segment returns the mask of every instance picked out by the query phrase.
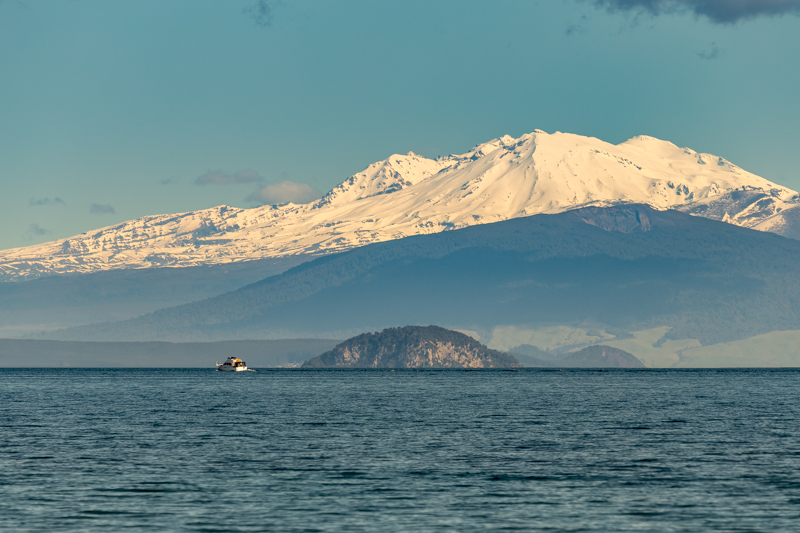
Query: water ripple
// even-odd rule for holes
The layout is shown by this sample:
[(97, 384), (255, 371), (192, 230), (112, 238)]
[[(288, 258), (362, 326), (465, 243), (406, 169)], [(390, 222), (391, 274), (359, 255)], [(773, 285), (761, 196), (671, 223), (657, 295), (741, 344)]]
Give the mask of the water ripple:
[(800, 517), (800, 475), (799, 372), (795, 370), (602, 372), (581, 371), (463, 372), (343, 372), (275, 371), (225, 375), (205, 370), (58, 370), (0, 370), (0, 530), (163, 531), (471, 531), (486, 530), (631, 531), (770, 531), (795, 529)]

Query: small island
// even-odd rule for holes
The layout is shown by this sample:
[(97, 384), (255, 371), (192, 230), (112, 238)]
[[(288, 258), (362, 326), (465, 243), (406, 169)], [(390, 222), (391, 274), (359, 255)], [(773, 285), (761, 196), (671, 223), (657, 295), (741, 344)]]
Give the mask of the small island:
[(451, 369), (471, 369), (514, 368), (522, 366), (518, 360), (508, 353), (492, 350), (465, 334), (436, 326), (408, 326), (396, 328), (389, 328), (377, 333), (368, 333), (356, 336), (343, 342), (332, 349), (304, 363), (302, 367), (307, 369), (322, 368)]
[(592, 345), (576, 351), (563, 353), (553, 353), (542, 350), (535, 346), (527, 345), (521, 345), (512, 350), (512, 354), (526, 367), (591, 368), (643, 369), (647, 367), (635, 356), (623, 350), (604, 345)]
[(641, 369), (647, 368), (640, 360), (630, 353), (620, 349), (602, 345), (593, 345), (571, 353), (557, 362), (562, 366), (576, 368), (618, 368)]

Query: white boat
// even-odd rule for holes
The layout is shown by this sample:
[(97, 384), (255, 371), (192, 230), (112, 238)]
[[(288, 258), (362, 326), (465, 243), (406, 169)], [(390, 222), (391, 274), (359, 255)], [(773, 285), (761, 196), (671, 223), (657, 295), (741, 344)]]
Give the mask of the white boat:
[(229, 357), (222, 363), (217, 362), (216, 365), (218, 371), (248, 371), (248, 369), (245, 362), (238, 358), (233, 357)]

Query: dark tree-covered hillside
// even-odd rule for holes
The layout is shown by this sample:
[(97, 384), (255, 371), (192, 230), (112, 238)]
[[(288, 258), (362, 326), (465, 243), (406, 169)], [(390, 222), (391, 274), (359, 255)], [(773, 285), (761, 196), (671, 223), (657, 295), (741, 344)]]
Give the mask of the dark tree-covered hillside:
[(199, 340), (311, 337), (344, 338), (366, 331), (375, 331), (398, 324), (438, 324), (446, 327), (488, 332), (498, 325), (592, 324), (610, 331), (624, 332), (669, 325), (668, 339), (695, 338), (706, 344), (734, 340), (777, 330), (800, 329), (800, 242), (674, 211), (657, 211), (647, 206), (631, 205), (606, 208), (587, 208), (554, 215), (542, 215), (369, 245), (341, 254), (324, 257), (215, 298), (153, 312), (136, 319), (65, 330), (52, 334), (52, 338), (83, 340)]

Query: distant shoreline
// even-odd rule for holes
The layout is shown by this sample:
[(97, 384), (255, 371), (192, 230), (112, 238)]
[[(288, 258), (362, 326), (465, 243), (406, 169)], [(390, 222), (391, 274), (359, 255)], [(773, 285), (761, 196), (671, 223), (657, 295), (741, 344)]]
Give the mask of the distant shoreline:
[(276, 368), (293, 364), (297, 365), (331, 348), (341, 341), (333, 339), (306, 339), (250, 340), (176, 343), (159, 341), (127, 342), (64, 341), (21, 339), (0, 339), (0, 368), (207, 368), (214, 368), (215, 362), (223, 360), (230, 355), (235, 355), (245, 360), (251, 368)]

